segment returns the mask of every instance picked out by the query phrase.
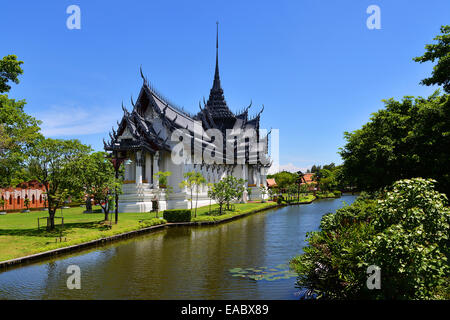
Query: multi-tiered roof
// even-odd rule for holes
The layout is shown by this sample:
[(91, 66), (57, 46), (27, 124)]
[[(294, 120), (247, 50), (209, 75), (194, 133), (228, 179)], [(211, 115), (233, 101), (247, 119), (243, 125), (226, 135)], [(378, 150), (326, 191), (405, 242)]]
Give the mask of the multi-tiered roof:
[[(249, 119), (248, 112), (251, 104), (240, 113), (236, 115), (231, 111), (226, 102), (220, 80), (218, 58), (218, 36), (217, 34), (216, 47), (216, 63), (213, 84), (207, 102), (203, 101), (203, 107), (199, 104), (200, 110), (197, 114), (193, 115), (172, 103), (157, 91), (144, 76), (141, 68), (141, 75), (143, 82), (136, 104), (131, 98), (133, 109), (130, 113), (122, 104), (124, 115), (118, 126), (117, 132), (113, 127), (109, 135), (110, 139), (108, 142), (104, 141), (104, 148), (108, 151), (127, 151), (144, 149), (153, 152), (160, 150), (170, 151), (172, 147), (170, 140), (170, 133), (177, 129), (186, 129), (193, 138), (196, 124), (200, 124), (204, 130), (213, 129), (218, 129), (222, 131), (225, 139), (226, 129), (254, 129), (259, 137), (259, 126), (261, 114), (264, 108), (253, 117)], [(203, 147), (209, 144), (204, 143)]]

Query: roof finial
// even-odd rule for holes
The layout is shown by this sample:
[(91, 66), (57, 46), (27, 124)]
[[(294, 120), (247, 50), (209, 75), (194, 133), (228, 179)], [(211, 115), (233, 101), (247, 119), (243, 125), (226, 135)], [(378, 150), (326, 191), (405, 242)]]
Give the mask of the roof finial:
[(219, 66), (218, 68), (218, 27), (219, 23), (217, 20), (216, 25), (216, 63), (214, 80), (213, 87), (215, 89), (219, 89), (220, 87)]

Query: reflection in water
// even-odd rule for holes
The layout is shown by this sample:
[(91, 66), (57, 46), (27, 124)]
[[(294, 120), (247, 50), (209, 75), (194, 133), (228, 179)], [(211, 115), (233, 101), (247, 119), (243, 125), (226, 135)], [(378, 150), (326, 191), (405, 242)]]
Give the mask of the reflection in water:
[[(86, 251), (14, 269), (0, 273), (0, 298), (15, 299), (296, 299), (295, 276), (271, 281), (263, 280), (256, 281), (247, 277), (235, 277), (229, 270), (266, 267), (271, 268), (285, 264), (294, 256), (300, 253), (305, 244), (306, 233), (318, 229), (322, 215), (343, 206), (342, 199), (350, 204), (356, 197), (346, 196), (340, 199), (322, 200), (308, 205), (292, 206), (252, 215), (244, 218), (217, 226), (201, 227), (180, 227), (167, 229)], [(81, 290), (69, 290), (66, 286), (67, 277), (66, 270), (69, 265), (78, 265), (81, 269)]]

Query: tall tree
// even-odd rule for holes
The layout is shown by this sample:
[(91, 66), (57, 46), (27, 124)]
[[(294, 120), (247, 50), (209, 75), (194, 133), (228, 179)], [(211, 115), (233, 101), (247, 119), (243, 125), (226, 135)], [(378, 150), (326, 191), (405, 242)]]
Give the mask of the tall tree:
[[(14, 179), (15, 173), (20, 170), (26, 159), (29, 149), (41, 136), (39, 132), (39, 121), (24, 112), (25, 100), (18, 100), (10, 99), (7, 94), (0, 94), (0, 187), (10, 186)], [(0, 60), (0, 93), (7, 93), (11, 88), (8, 84), (10, 80), (15, 83), (19, 83), (18, 76), (23, 73), (21, 67), (22, 61), (17, 61), (17, 57), (13, 55), (9, 55)]]
[(53, 230), (55, 227), (54, 219), (56, 211), (69, 196), (80, 197), (83, 191), (81, 187), (80, 179), (82, 176), (82, 169), (79, 164), (81, 159), (87, 155), (91, 151), (90, 147), (82, 144), (77, 140), (62, 140), (47, 138), (39, 141), (31, 151), (30, 170), (45, 187), (47, 196), (49, 219), (49, 229)]
[(359, 129), (351, 133), (345, 132), (346, 145), (341, 149), (340, 154), (344, 161), (342, 170), (347, 181), (362, 190), (375, 190), (391, 184), (397, 180), (414, 177), (433, 178), (438, 181), (438, 189), (450, 195), (450, 158), (448, 154), (450, 147), (450, 95), (439, 96), (437, 92), (427, 99), (421, 97), (417, 98), (405, 97), (401, 102), (391, 99), (384, 101), (386, 107), (373, 114), (369, 122)]
[(21, 67), (24, 61), (18, 61), (17, 56), (13, 55), (9, 55), (4, 57), (0, 61), (0, 93), (8, 92), (12, 88), (8, 84), (9, 80), (17, 84), (19, 83), (18, 76), (24, 73)]
[(86, 203), (91, 201), (91, 199), (100, 204), (105, 215), (105, 221), (108, 221), (110, 209), (110, 204), (114, 197), (114, 193), (116, 189), (120, 190), (121, 183), (115, 179), (115, 171), (111, 161), (107, 158), (107, 154), (104, 152), (96, 152), (79, 158), (78, 165), (80, 169), (81, 175), (79, 182), (86, 196)]
[(447, 93), (450, 93), (450, 25), (446, 25), (440, 27), (441, 34), (434, 38), (437, 42), (436, 44), (427, 44), (425, 47), (426, 51), (423, 56), (417, 57), (412, 60), (422, 63), (430, 61), (434, 63), (437, 59), (437, 64), (433, 67), (433, 71), (431, 77), (423, 79), (420, 83), (428, 86), (433, 85), (442, 85), (444, 89)]

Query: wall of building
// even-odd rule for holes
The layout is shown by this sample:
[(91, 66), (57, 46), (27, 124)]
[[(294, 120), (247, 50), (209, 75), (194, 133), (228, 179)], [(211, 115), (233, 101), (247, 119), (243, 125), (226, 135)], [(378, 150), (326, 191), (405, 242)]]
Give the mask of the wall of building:
[(35, 181), (30, 181), (30, 182), (22, 184), (16, 187), (12, 187), (0, 189), (0, 198), (5, 201), (4, 207), (0, 206), (0, 211), (7, 211), (22, 210), (26, 209), (25, 203), (25, 199), (29, 198), (29, 208), (44, 208), (46, 204), (45, 189), (43, 185)]

